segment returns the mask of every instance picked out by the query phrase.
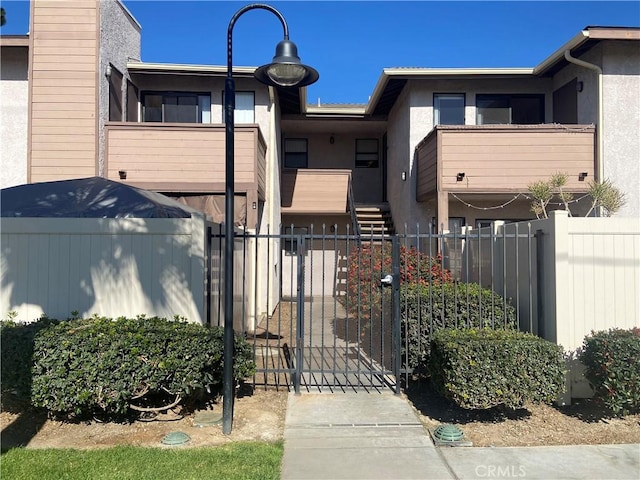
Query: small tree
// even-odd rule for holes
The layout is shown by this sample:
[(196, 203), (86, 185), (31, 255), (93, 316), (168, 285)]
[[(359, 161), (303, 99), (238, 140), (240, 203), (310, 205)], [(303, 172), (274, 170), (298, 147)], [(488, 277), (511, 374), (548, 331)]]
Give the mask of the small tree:
[(589, 194), (592, 199), (592, 204), (586, 216), (589, 216), (594, 209), (598, 207), (601, 207), (605, 216), (610, 216), (620, 210), (620, 209), (626, 202), (624, 194), (607, 179), (603, 182), (590, 182), (589, 187)]
[[(531, 211), (536, 214), (537, 219), (548, 218), (548, 212), (547, 207), (551, 200), (555, 197), (559, 198), (568, 214), (572, 216), (570, 205), (574, 198), (573, 193), (565, 191), (565, 186), (569, 177), (568, 174), (558, 172), (552, 176), (547, 180), (542, 180), (534, 182), (528, 185), (528, 191), (532, 195), (533, 199), (531, 206)], [(589, 216), (595, 208), (602, 208), (604, 216), (610, 216), (619, 210), (625, 203), (624, 195), (609, 179), (602, 182), (590, 181), (588, 193), (592, 200), (592, 205), (585, 216)]]

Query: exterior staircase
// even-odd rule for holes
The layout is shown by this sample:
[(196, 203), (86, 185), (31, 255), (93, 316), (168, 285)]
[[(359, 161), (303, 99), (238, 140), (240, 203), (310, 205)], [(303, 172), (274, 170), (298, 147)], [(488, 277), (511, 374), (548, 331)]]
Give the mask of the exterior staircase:
[(389, 236), (394, 234), (395, 230), (390, 210), (388, 204), (378, 204), (374, 205), (356, 205), (356, 215), (360, 231), (360, 235), (364, 237), (372, 235), (377, 237), (380, 236)]

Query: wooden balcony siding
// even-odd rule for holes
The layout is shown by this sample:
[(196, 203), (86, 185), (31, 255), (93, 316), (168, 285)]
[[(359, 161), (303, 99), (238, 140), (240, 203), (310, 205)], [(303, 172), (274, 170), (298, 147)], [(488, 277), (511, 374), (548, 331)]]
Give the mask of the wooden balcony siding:
[[(438, 126), (416, 148), (418, 166), (417, 187), (417, 200), (424, 201), (437, 191), (481, 193), (524, 192), (532, 181), (547, 179), (557, 171), (569, 174), (567, 189), (574, 192), (586, 191), (589, 180), (593, 180), (596, 165), (595, 152), (595, 127), (590, 125), (565, 125), (547, 125)], [(587, 172), (586, 181), (579, 181), (579, 173)], [(465, 173), (462, 182), (455, 179), (459, 173)]]
[(344, 214), (348, 212), (348, 193), (351, 180), (351, 170), (323, 169), (285, 169), (282, 173), (281, 188), (282, 202), (282, 213), (295, 214)]
[[(126, 182), (142, 188), (171, 192), (225, 192), (225, 126), (218, 124), (176, 124), (111, 122), (106, 126), (106, 170), (108, 179), (120, 180), (119, 171), (126, 171)], [(237, 192), (257, 191), (259, 200), (264, 200), (266, 175), (266, 144), (257, 125), (235, 126), (235, 188)]]

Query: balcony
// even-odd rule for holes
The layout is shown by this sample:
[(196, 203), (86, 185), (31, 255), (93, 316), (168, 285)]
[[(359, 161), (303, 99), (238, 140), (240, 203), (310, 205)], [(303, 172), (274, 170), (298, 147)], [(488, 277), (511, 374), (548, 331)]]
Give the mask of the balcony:
[[(126, 183), (146, 189), (167, 192), (225, 192), (225, 126), (217, 124), (109, 123), (106, 127), (106, 154), (105, 171), (109, 179), (121, 180), (120, 172), (126, 172)], [(257, 191), (258, 199), (264, 200), (265, 193), (266, 145), (258, 125), (236, 125), (235, 130), (235, 192)]]
[(351, 185), (351, 170), (325, 169), (286, 169), (282, 171), (281, 190), (281, 209), (283, 214), (345, 214), (350, 212), (349, 205), (349, 192)]
[(587, 190), (588, 180), (593, 180), (596, 162), (595, 155), (595, 127), (591, 125), (568, 125), (551, 124), (542, 125), (436, 126), (416, 148), (417, 168), (417, 201), (422, 202), (434, 197), (437, 192), (470, 193), (500, 193), (525, 192), (529, 184), (538, 180), (545, 180), (558, 171), (569, 175), (566, 190), (574, 192), (583, 192)]

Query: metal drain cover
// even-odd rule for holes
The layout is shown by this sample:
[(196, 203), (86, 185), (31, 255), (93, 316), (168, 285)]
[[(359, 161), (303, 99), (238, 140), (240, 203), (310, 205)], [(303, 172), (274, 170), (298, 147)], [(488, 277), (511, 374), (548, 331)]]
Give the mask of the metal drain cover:
[(462, 440), (464, 436), (463, 432), (457, 427), (449, 424), (444, 424), (446, 425), (441, 425), (434, 430), (434, 436), (439, 440), (445, 442), (454, 442)]
[(194, 426), (199, 427), (204, 427), (218, 425), (222, 424), (222, 413), (214, 411), (200, 411), (195, 414), (193, 421)]
[(468, 441), (464, 438), (464, 434), (461, 429), (454, 425), (448, 424), (443, 424), (430, 431), (436, 446), (451, 446), (455, 447), (472, 446), (472, 442)]
[(188, 443), (191, 439), (186, 433), (182, 432), (172, 432), (164, 436), (161, 442), (163, 445), (178, 446)]

